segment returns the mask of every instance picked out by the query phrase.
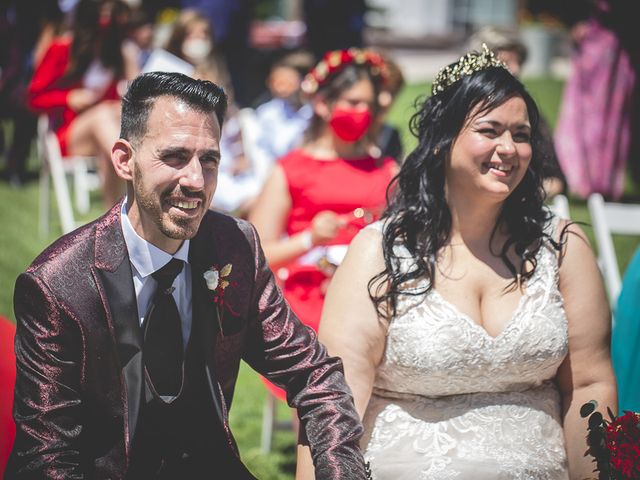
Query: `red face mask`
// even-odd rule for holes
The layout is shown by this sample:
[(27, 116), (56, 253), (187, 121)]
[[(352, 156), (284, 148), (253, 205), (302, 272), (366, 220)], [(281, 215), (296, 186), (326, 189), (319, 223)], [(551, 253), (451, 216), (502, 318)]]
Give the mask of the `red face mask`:
[(372, 114), (369, 108), (363, 110), (350, 108), (336, 107), (333, 111), (329, 123), (331, 128), (338, 138), (346, 142), (352, 143), (357, 141), (362, 138), (371, 124), (372, 120)]

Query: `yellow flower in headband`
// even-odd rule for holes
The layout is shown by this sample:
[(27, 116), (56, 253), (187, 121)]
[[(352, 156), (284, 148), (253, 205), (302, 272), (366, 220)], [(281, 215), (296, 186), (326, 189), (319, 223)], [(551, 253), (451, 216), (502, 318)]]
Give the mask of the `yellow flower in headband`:
[(506, 64), (497, 58), (493, 52), (483, 43), (481, 52), (470, 52), (460, 58), (456, 63), (442, 68), (436, 76), (432, 86), (432, 96), (443, 91), (457, 81), (466, 76), (485, 69), (493, 67), (500, 67), (508, 70)]

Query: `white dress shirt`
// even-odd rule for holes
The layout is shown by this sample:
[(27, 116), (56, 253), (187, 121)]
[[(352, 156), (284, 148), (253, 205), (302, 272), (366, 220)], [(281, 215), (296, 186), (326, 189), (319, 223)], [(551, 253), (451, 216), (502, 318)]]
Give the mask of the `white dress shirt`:
[(172, 256), (147, 241), (138, 235), (129, 221), (126, 210), (127, 200), (122, 203), (121, 213), (123, 234), (130, 260), (135, 291), (140, 325), (144, 323), (144, 318), (156, 289), (157, 283), (152, 274), (163, 267), (173, 258), (181, 260), (185, 263), (183, 269), (177, 276), (172, 285), (174, 289), (172, 293), (181, 318), (183, 343), (185, 350), (189, 338), (192, 322), (192, 291), (191, 268), (188, 262), (189, 240), (185, 240), (177, 252)]

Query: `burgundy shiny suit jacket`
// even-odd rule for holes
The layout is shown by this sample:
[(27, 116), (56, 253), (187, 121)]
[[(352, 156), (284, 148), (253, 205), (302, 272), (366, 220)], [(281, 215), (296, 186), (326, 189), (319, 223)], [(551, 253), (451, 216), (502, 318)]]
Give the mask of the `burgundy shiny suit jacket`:
[[(129, 259), (121, 229), (120, 203), (101, 218), (61, 238), (43, 252), (17, 280), (15, 294), (17, 375), (14, 410), (17, 434), (6, 478), (79, 478), (114, 479), (126, 476), (143, 390), (142, 341)], [(209, 211), (190, 245), (189, 260), (192, 272), (194, 321), (202, 318), (207, 373), (215, 408), (225, 434), (227, 451), (212, 452), (212, 466), (217, 458), (232, 456), (239, 466), (235, 478), (253, 478), (241, 464), (228, 421), (228, 410), (231, 404), (241, 357), (258, 372), (287, 389), (289, 402), (298, 410), (312, 450), (318, 479), (365, 479), (364, 463), (358, 445), (362, 430), (338, 358), (328, 357), (312, 330), (302, 325), (287, 306), (267, 266), (255, 231), (249, 223)], [(233, 267), (225, 298), (236, 315), (224, 314), (219, 322), (211, 291), (207, 287), (202, 274), (213, 265), (222, 266), (230, 263)]]

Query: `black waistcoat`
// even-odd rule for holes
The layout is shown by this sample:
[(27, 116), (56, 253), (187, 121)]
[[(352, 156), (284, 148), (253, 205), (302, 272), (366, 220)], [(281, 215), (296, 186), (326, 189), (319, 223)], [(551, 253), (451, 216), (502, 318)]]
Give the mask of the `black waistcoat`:
[(131, 455), (131, 461), (126, 478), (133, 480), (149, 479), (212, 478), (211, 474), (225, 463), (225, 458), (230, 454), (221, 424), (217, 416), (207, 381), (201, 335), (195, 321), (185, 357), (185, 371), (183, 388), (179, 396), (171, 403), (167, 404), (157, 397), (146, 386)]

